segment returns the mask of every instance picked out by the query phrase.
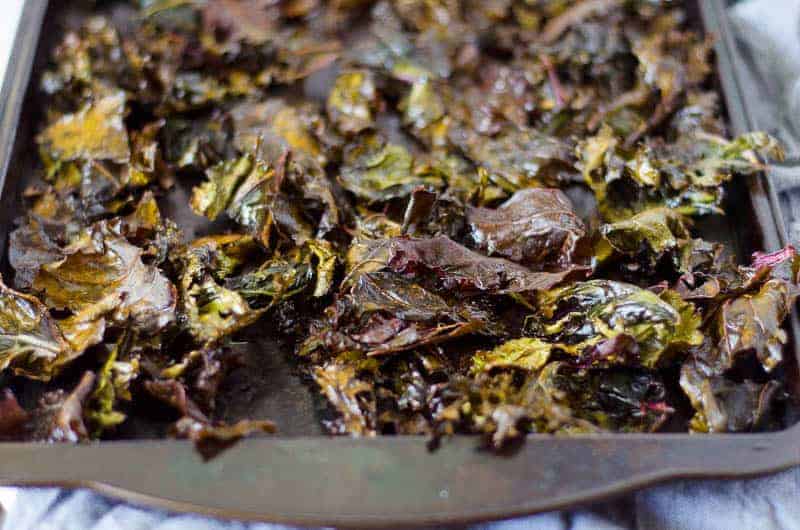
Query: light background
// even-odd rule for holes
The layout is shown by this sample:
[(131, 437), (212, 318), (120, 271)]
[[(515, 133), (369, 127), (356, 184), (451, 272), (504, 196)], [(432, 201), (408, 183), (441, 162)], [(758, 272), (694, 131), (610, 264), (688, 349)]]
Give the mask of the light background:
[[(6, 67), (12, 46), (23, 4), (25, 0), (0, 0), (0, 78), (4, 77)], [(41, 1), (39, 0), (29, 0), (32, 1)]]

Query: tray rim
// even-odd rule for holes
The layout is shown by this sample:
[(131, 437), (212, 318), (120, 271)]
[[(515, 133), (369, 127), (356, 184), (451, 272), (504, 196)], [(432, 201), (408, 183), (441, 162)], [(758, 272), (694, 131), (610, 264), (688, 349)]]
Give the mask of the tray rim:
[[(501, 462), (529, 463), (543, 449), (556, 447), (553, 441), (579, 446), (583, 451), (594, 451), (594, 446), (611, 444), (618, 453), (610, 467), (612, 476), (604, 476), (595, 484), (566, 489), (554, 495), (540, 495), (534, 489), (527, 498), (506, 504), (502, 500), (492, 505), (473, 505), (463, 499), (455, 498), (457, 508), (431, 509), (423, 503), (416, 512), (398, 512), (387, 493), (379, 493), (385, 500), (369, 502), (366, 511), (345, 494), (333, 494), (337, 505), (330, 510), (286, 509), (283, 505), (300, 493), (288, 486), (276, 501), (256, 495), (258, 501), (266, 503), (255, 508), (245, 503), (219, 505), (213, 502), (200, 502), (194, 498), (197, 489), (185, 484), (188, 477), (173, 473), (158, 472), (159, 481), (165, 480), (170, 494), (156, 493), (119, 474), (120, 470), (89, 470), (89, 477), (77, 471), (80, 466), (113, 466), (113, 459), (126, 457), (141, 466), (154, 462), (164, 465), (164, 454), (192, 466), (192, 477), (199, 471), (209, 483), (217, 479), (228, 480), (261, 457), (269, 461), (275, 456), (296, 464), (307, 464), (308, 454), (332, 451), (344, 457), (325, 470), (333, 474), (348, 471), (347, 467), (366, 467), (354, 455), (367, 451), (390, 456), (395, 452), (428, 454), (424, 437), (416, 436), (352, 439), (341, 437), (297, 437), (250, 439), (241, 442), (209, 463), (203, 463), (190, 444), (177, 440), (118, 441), (61, 447), (43, 443), (0, 443), (0, 484), (13, 485), (88, 488), (104, 495), (142, 506), (178, 512), (191, 512), (219, 518), (308, 526), (340, 526), (368, 528), (424, 527), (445, 524), (464, 524), (527, 516), (543, 512), (577, 507), (605, 500), (646, 487), (680, 479), (729, 479), (754, 477), (800, 465), (799, 428), (795, 426), (787, 430), (762, 434), (724, 434), (699, 437), (683, 434), (630, 434), (623, 437), (614, 434), (582, 435), (558, 439), (544, 435), (531, 435), (522, 447), (528, 449), (525, 454)], [(485, 462), (492, 460), (478, 452), (474, 437), (452, 437), (436, 453), (425, 478), (435, 480), (461, 465), (465, 454), (472, 453)], [(367, 469), (335, 480), (319, 475), (321, 480), (343, 489), (387, 486), (373, 470)], [(682, 449), (670, 459), (642, 463), (638, 457), (626, 460), (625, 452), (650, 454), (652, 445)], [(545, 484), (554, 488), (573, 477), (575, 470), (568, 468)], [(510, 478), (511, 487), (524, 489), (541, 475)], [(50, 460), (68, 458), (71, 465), (56, 471), (42, 469)], [(724, 454), (709, 454), (709, 436), (714, 446), (728, 445)], [(401, 495), (398, 503), (416, 503), (418, 494)], [(280, 481), (264, 477), (268, 488), (285, 487)], [(400, 473), (397, 462), (387, 465), (387, 473)], [(744, 466), (731, 466), (730, 460), (749, 463)], [(444, 457), (456, 461), (440, 467)], [(33, 461), (40, 467), (20, 468)], [(180, 481), (183, 492), (172, 491)], [(7, 457), (17, 459), (9, 465)]]
[[(89, 465), (92, 453), (98, 450), (111, 455), (103, 458), (125, 458), (137, 452), (144, 463), (148, 455), (162, 449), (172, 451), (205, 467), (187, 442), (170, 440), (107, 441), (74, 447), (30, 442), (0, 442), (0, 483), (8, 485), (86, 487), (105, 495), (166, 510), (201, 513), (217, 517), (307, 525), (346, 525), (387, 527), (401, 523), (405, 525), (458, 524), (521, 516), (595, 502), (672, 479), (748, 477), (778, 471), (800, 464), (800, 423), (771, 433), (695, 436), (680, 433), (579, 435), (566, 438), (535, 434), (527, 436), (528, 444), (545, 443), (554, 447), (570, 440), (590, 446), (611, 441), (621, 450), (641, 446), (644, 442), (678, 447), (699, 442), (710, 450), (724, 442), (743, 450), (764, 452), (763, 446), (780, 451), (748, 467), (736, 467), (740, 462), (731, 461), (728, 468), (715, 463), (699, 461), (694, 468), (673, 464), (657, 469), (648, 469), (600, 482), (597, 486), (547, 497), (534, 497), (528, 502), (486, 508), (475, 507), (459, 512), (435, 513), (411, 513), (389, 520), (376, 513), (332, 513), (328, 516), (314, 512), (284, 514), (213, 506), (144, 492), (132, 484), (107, 476), (100, 469), (95, 477), (70, 476), (80, 465)], [(0, 95), (0, 190), (4, 189), (24, 102), (33, 88), (31, 77), (45, 15), (51, 5), (50, 0), (28, 0), (24, 3)], [(733, 133), (748, 130), (754, 123), (743, 97), (743, 83), (734, 64), (735, 46), (725, 13), (724, 0), (697, 0), (705, 29), (716, 36), (717, 72)], [(413, 444), (424, 447), (424, 439), (415, 436), (354, 439), (324, 436), (313, 436), (247, 439), (218, 458), (223, 462), (249, 453), (264, 454), (291, 445), (312, 447), (322, 443), (355, 451), (370, 447), (382, 447), (388, 452)], [(787, 238), (776, 194), (768, 178), (753, 178), (747, 182), (765, 248), (776, 248), (786, 244)], [(65, 469), (55, 472), (41, 464), (59, 453), (76, 453)], [(800, 355), (797, 312), (789, 322), (793, 332), (795, 356)], [(475, 444), (475, 437), (457, 436), (439, 451), (446, 452), (451, 445)], [(23, 470), (8, 463), (22, 454), (29, 467)]]

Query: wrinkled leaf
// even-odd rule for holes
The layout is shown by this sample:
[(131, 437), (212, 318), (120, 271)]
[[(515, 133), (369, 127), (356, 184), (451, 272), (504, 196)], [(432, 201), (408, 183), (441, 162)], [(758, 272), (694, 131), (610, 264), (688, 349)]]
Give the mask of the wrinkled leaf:
[(131, 158), (128, 134), (123, 121), (126, 100), (124, 92), (116, 92), (84, 107), (74, 114), (65, 115), (47, 128), (36, 139), (51, 159), (63, 162), (83, 159), (94, 160), (109, 160), (119, 163), (127, 163)]
[(11, 233), (9, 237), (9, 262), (14, 270), (14, 285), (20, 288), (30, 288), (41, 266), (61, 259), (63, 255), (61, 246), (54, 236), (48, 231), (45, 223), (33, 217)]
[(535, 269), (560, 270), (570, 267), (586, 258), (588, 241), (584, 224), (574, 213), (569, 199), (559, 190), (539, 188), (520, 190), (496, 209), (480, 208), (469, 208), (467, 217), (472, 231), (472, 237), (478, 247), (490, 255), (497, 254)]
[(414, 189), (420, 186), (442, 187), (443, 183), (438, 175), (415, 172), (413, 157), (404, 146), (385, 142), (376, 135), (362, 137), (354, 143), (349, 144), (345, 150), (344, 159), (339, 178), (343, 187), (359, 197), (373, 201), (383, 201), (408, 195)]
[(247, 154), (240, 158), (218, 164), (207, 171), (208, 181), (194, 189), (191, 204), (194, 211), (214, 221), (224, 211), (267, 247), (272, 246), (271, 239), (273, 232), (289, 236), (299, 244), (312, 237), (312, 229), (295, 202), (281, 192), (284, 177), (262, 160)]
[(629, 365), (656, 368), (668, 362), (670, 355), (701, 342), (700, 318), (692, 304), (683, 301), (678, 294), (667, 290), (660, 296), (652, 292), (629, 284), (605, 280), (589, 280), (542, 293), (539, 297), (539, 307), (546, 320), (535, 325), (535, 332), (566, 353), (577, 356), (577, 364), (590, 366)]
[(544, 185), (558, 185), (561, 181), (572, 179), (572, 154), (568, 145), (559, 139), (531, 130), (514, 129), (491, 138), (457, 129), (451, 136), (455, 144), (459, 146), (473, 162), (486, 170), (489, 178), (493, 183), (509, 193), (526, 188)]
[(61, 367), (82, 353), (83, 350), (74, 350), (66, 339), (56, 320), (51, 316), (47, 308), (35, 297), (14, 291), (0, 282), (0, 369), (4, 370), (10, 367), (14, 373), (37, 379), (48, 380), (59, 371)]
[(202, 345), (213, 343), (256, 321), (264, 310), (254, 310), (240, 294), (221, 285), (225, 278), (241, 267), (249, 255), (254, 254), (254, 243), (251, 237), (237, 235), (202, 238), (192, 242), (181, 259), (183, 272), (179, 283), (180, 303), (180, 311), (190, 334)]
[(689, 362), (683, 366), (680, 379), (681, 387), (690, 399), (695, 410), (695, 414), (689, 424), (690, 430), (703, 433), (732, 432), (756, 430), (768, 426), (772, 419), (772, 407), (779, 394), (781, 385), (776, 380), (761, 384), (748, 380), (739, 383), (721, 376), (710, 375), (700, 364)]
[(373, 389), (370, 384), (357, 378), (356, 369), (351, 365), (334, 361), (315, 368), (312, 374), (315, 382), (320, 388), (323, 394), (340, 416), (327, 426), (335, 433), (342, 434), (347, 433), (354, 436), (372, 436), (376, 434), (371, 416), (374, 412), (374, 405), (370, 402)]
[(490, 351), (479, 351), (473, 356), (471, 368), (473, 372), (489, 371), (495, 368), (513, 367), (531, 371), (538, 371), (548, 362), (553, 345), (536, 338), (521, 338), (508, 341)]
[(539, 384), (558, 402), (569, 407), (574, 415), (593, 424), (602, 429), (620, 432), (652, 432), (658, 429), (674, 411), (666, 402), (666, 389), (659, 377), (648, 372), (615, 369), (609, 370), (578, 370), (566, 364), (555, 362), (547, 365), (539, 376)]
[(783, 156), (782, 150), (774, 139), (763, 133), (746, 134), (730, 141), (700, 132), (684, 135), (674, 144), (655, 141), (641, 145), (637, 148), (625, 148), (609, 127), (604, 127), (596, 136), (586, 139), (578, 148), (581, 169), (587, 183), (593, 190), (598, 200), (601, 212), (607, 221), (620, 221), (631, 215), (652, 207), (665, 206), (685, 215), (701, 215), (720, 212), (721, 184), (730, 180), (734, 174), (753, 174), (764, 169), (754, 154), (758, 153), (780, 160)]
[(550, 289), (569, 278), (580, 277), (589, 271), (584, 267), (575, 266), (560, 272), (535, 272), (523, 266), (504, 259), (487, 257), (465, 248), (444, 235), (428, 239), (398, 238), (370, 243), (356, 262), (356, 256), (347, 257), (353, 266), (350, 273), (377, 270), (385, 267), (400, 274), (413, 275), (428, 278), (446, 290), (456, 290), (467, 293), (507, 294), (512, 293), (529, 293)]
[(271, 305), (310, 289), (312, 296), (317, 298), (325, 296), (331, 290), (336, 264), (338, 259), (330, 244), (323, 240), (308, 240), (303, 247), (296, 247), (285, 256), (276, 256), (266, 262), (254, 271), (232, 279), (227, 283), (227, 287), (237, 292), (253, 307)]
[(715, 322), (715, 334), (719, 341), (718, 345), (719, 357), (715, 359), (714, 366), (721, 370), (732, 367), (738, 358), (753, 351), (767, 372), (773, 369), (783, 360), (783, 348), (789, 338), (780, 326), (789, 313), (797, 294), (794, 287), (778, 280), (770, 280), (761, 287), (757, 293), (743, 295), (725, 302), (720, 309)]
[(110, 224), (102, 223), (87, 230), (74, 242), (64, 249), (65, 258), (42, 266), (33, 283), (34, 289), (43, 293), (43, 299), (48, 306), (60, 309), (68, 309), (85, 321), (108, 315), (115, 323), (129, 322), (146, 333), (155, 333), (175, 321), (176, 289), (157, 268), (145, 265), (141, 260), (142, 250), (130, 244)]
[(414, 134), (428, 144), (437, 147), (442, 147), (447, 144), (448, 138), (449, 121), (446, 115), (445, 103), (434, 82), (426, 79), (412, 84), (407, 94), (399, 103), (398, 108), (402, 113), (403, 124), (411, 129)]
[(588, 433), (601, 431), (591, 423), (574, 416), (570, 407), (556, 401), (553, 394), (544, 388), (536, 375), (529, 376), (519, 385), (511, 373), (502, 373), (491, 375), (483, 373), (474, 378), (457, 377), (441, 389), (442, 406), (435, 412), (434, 419), (438, 436), (460, 432), (480, 433), (487, 437), (494, 448), (501, 448), (528, 432), (543, 432)]
[(688, 221), (677, 211), (666, 208), (655, 208), (646, 210), (633, 216), (629, 219), (602, 226), (601, 231), (602, 235), (614, 251), (628, 258), (637, 259), (653, 268), (665, 254), (676, 251), (691, 237), (688, 227)]
[(378, 272), (359, 275), (346, 297), (338, 301), (330, 309), (330, 320), (324, 328), (307, 339), (300, 352), (303, 356), (322, 346), (333, 352), (360, 351), (372, 356), (392, 354), (422, 346), (446, 342), (467, 334), (492, 333), (492, 326), (489, 316), (477, 309), (467, 305), (453, 306), (437, 295), (390, 272)]

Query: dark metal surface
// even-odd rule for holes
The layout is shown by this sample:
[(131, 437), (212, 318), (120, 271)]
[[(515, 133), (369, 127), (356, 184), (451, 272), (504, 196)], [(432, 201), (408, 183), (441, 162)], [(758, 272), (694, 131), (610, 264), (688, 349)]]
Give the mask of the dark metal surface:
[[(280, 424), (284, 437), (247, 440), (205, 464), (187, 442), (148, 439), (160, 434), (160, 425), (139, 421), (124, 436), (139, 439), (76, 446), (8, 443), (0, 444), (0, 483), (90, 487), (107, 494), (163, 508), (201, 512), (217, 516), (311, 525), (385, 526), (455, 523), (515, 516), (591, 502), (660, 481), (682, 477), (742, 477), (800, 465), (800, 425), (776, 433), (697, 436), (678, 434), (633, 435), (531, 436), (516, 451), (500, 456), (479, 451), (476, 438), (458, 437), (446, 441), (438, 451), (429, 453), (421, 437), (385, 437), (373, 439), (330, 438), (319, 435), (319, 402), (300, 379), (265, 322), (260, 335), (246, 347), (247, 365), (233, 376), (223, 392), (221, 414), (229, 419), (245, 416), (270, 417)], [(27, 1), (7, 73), (0, 109), (0, 177), (5, 177), (0, 204), (0, 247), (4, 253), (12, 220), (21, 212), (20, 194), (37, 165), (33, 137), (43, 109), (35, 86), (50, 49), (77, 14), (69, 2)], [(731, 186), (727, 209), (735, 214), (702, 222), (700, 230), (737, 249), (741, 256), (761, 247), (772, 251), (786, 242), (774, 194), (765, 178), (754, 178)], [(716, 34), (720, 77), (734, 134), (753, 127), (738, 78), (721, 0), (700, 0), (699, 5), (706, 31)], [(797, 317), (790, 324), (793, 345), (785, 369), (793, 398), (800, 396), (797, 373)], [(180, 208), (187, 199), (178, 192), (163, 207), (185, 227)]]

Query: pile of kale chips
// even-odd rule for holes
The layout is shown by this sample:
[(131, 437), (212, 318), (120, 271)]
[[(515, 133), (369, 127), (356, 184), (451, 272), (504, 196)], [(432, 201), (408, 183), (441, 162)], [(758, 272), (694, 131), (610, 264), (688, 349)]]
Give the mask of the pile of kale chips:
[[(0, 432), (9, 439), (73, 441), (113, 436), (137, 400), (149, 400), (153, 414), (172, 414), (171, 434), (198, 442), (227, 443), (249, 433), (276, 430), (268, 419), (254, 418), (227, 425), (214, 416), (219, 387), (237, 360), (230, 347), (250, 325), (284, 335), (310, 388), (326, 397), (330, 410), (325, 425), (332, 433), (356, 435), (480, 433), (495, 448), (526, 433), (647, 432), (665, 428), (696, 432), (744, 431), (776, 427), (775, 405), (785, 397), (778, 375), (787, 335), (780, 327), (795, 301), (795, 251), (790, 247), (739, 264), (722, 245), (696, 237), (700, 217), (722, 215), (724, 183), (737, 176), (756, 179), (764, 158), (781, 159), (781, 148), (765, 133), (727, 139), (711, 77), (711, 41), (686, 28), (686, 14), (676, 3), (651, 0), (142, 0), (112, 8), (136, 12), (133, 25), (94, 16), (64, 35), (40, 84), (48, 105), (36, 140), (41, 160), (38, 183), (26, 189), (27, 212), (10, 236), (8, 286), (0, 284), (0, 364), (8, 374), (65, 387), (45, 393), (35, 406), (22, 406), (7, 388), (0, 404)], [(163, 205), (175, 194), (212, 228), (200, 239), (171, 220)], [(78, 383), (58, 383), (75, 366), (88, 367)]]

